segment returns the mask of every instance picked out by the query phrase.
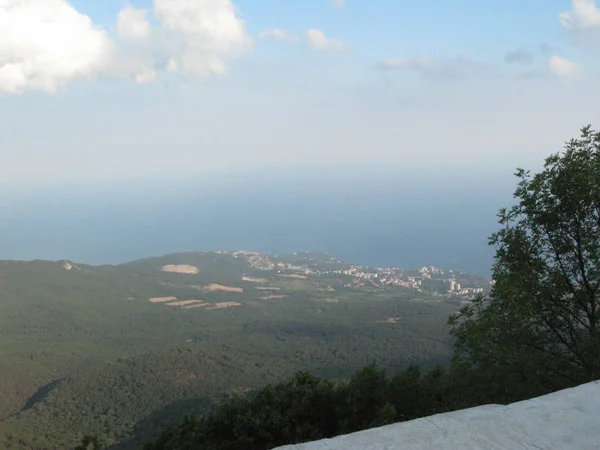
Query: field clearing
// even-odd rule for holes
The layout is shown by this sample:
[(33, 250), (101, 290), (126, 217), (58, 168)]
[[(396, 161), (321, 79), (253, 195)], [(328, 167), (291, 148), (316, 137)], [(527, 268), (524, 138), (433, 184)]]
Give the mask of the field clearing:
[(177, 300), (177, 297), (171, 296), (169, 297), (162, 297), (150, 298), (149, 301), (153, 303), (164, 303), (173, 301)]
[(200, 303), (198, 304), (194, 304), (186, 306), (183, 306), (183, 309), (190, 309), (202, 307), (206, 307), (210, 305), (209, 303)]
[(264, 300), (279, 299), (286, 298), (290, 296), (288, 295), (270, 295), (268, 296), (264, 296), (259, 298), (260, 300)]
[(241, 303), (235, 302), (220, 302), (222, 303), (217, 303), (213, 306), (209, 308), (207, 308), (208, 310), (221, 309), (225, 308), (241, 306)]
[(281, 289), (282, 288), (274, 287), (256, 287), (255, 289), (259, 290), (268, 291), (280, 291)]
[(199, 269), (197, 267), (189, 265), (164, 265), (161, 270), (164, 272), (176, 273), (187, 274), (197, 274), (199, 273)]
[(278, 275), (285, 278), (299, 279), (306, 280), (308, 277), (306, 275), (292, 274), (289, 274), (285, 275)]
[(244, 281), (256, 283), (266, 283), (268, 279), (262, 278), (246, 277), (242, 277), (242, 281)]
[(338, 303), (339, 301), (339, 299), (335, 298), (321, 298), (316, 300), (322, 302), (327, 303)]
[(220, 291), (238, 293), (244, 293), (244, 288), (226, 286), (214, 283), (206, 287), (209, 291)]
[(169, 306), (185, 306), (195, 304), (206, 304), (206, 303), (200, 300), (183, 300), (185, 301), (180, 301), (169, 303), (166, 304)]

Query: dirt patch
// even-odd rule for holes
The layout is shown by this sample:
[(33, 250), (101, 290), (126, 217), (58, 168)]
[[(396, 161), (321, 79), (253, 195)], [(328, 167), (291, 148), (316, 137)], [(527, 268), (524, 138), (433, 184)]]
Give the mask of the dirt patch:
[(265, 296), (258, 298), (261, 300), (266, 300), (277, 299), (286, 298), (290, 296), (288, 295), (268, 295), (270, 296)]
[(185, 274), (197, 274), (199, 273), (199, 269), (197, 267), (189, 265), (166, 265), (160, 269), (164, 272), (178, 273)]
[(296, 279), (302, 279), (304, 280), (308, 278), (308, 277), (304, 275), (294, 274), (290, 274), (286, 275), (279, 275), (282, 277)]
[(150, 302), (155, 303), (161, 303), (170, 302), (178, 299), (176, 298), (178, 297), (171, 296), (169, 297), (165, 297), (149, 298)]
[(242, 277), (243, 282), (244, 281), (256, 283), (263, 283), (267, 282), (267, 280), (263, 278), (246, 277)]
[(200, 300), (183, 300), (185, 301), (180, 301), (167, 303), (167, 305), (172, 306), (185, 306), (195, 304), (204, 304), (206, 303)]
[(202, 307), (206, 307), (210, 305), (209, 303), (200, 303), (198, 304), (194, 304), (186, 306), (183, 306), (183, 309), (190, 309)]
[(241, 306), (241, 303), (235, 302), (220, 302), (222, 303), (217, 303), (212, 306), (212, 307), (206, 309), (212, 310), (216, 309), (220, 309), (232, 307)]
[(256, 287), (257, 290), (270, 291), (277, 291), (281, 290), (281, 288), (275, 287)]
[(220, 291), (238, 293), (243, 293), (244, 289), (242, 288), (225, 286), (223, 285), (213, 283), (206, 287), (210, 291)]
[(333, 298), (321, 298), (323, 299), (318, 299), (318, 301), (328, 303), (338, 303), (339, 301), (339, 299)]

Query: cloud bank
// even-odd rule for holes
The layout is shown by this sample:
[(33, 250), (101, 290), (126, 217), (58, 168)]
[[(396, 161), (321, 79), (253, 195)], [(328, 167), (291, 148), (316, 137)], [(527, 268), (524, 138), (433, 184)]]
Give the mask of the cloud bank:
[(151, 26), (147, 18), (148, 10), (142, 9), (135, 9), (129, 6), (119, 12), (117, 19), (117, 27), (119, 36), (125, 39), (136, 40), (143, 40), (149, 38), (151, 31)]
[(564, 12), (559, 15), (559, 19), (562, 26), (568, 30), (577, 31), (586, 30), (596, 28), (600, 28), (600, 9), (596, 5), (595, 0), (572, 0), (572, 10)]
[(321, 30), (317, 29), (309, 29), (307, 32), (307, 39), (310, 46), (312, 48), (315, 50), (324, 51), (344, 51), (349, 49), (345, 44), (338, 40), (327, 37), (325, 33)]
[[(152, 11), (126, 6), (117, 16), (117, 38), (111, 38), (107, 31), (93, 24), (91, 18), (79, 12), (65, 0), (1, 0), (0, 5), (0, 93), (17, 94), (33, 90), (52, 92), (71, 81), (105, 75), (126, 77), (140, 83), (153, 82), (161, 69), (201, 78), (226, 73), (228, 61), (248, 51), (252, 46), (252, 39), (246, 31), (245, 22), (239, 18), (231, 0), (155, 0)], [(152, 26), (148, 18), (151, 12), (158, 25)]]
[(287, 31), (277, 28), (273, 28), (271, 29), (265, 29), (260, 31), (258, 36), (260, 40), (261, 39), (273, 38), (278, 39), (285, 41), (292, 42), (297, 42), (298, 38), (294, 35)]
[(563, 58), (556, 56), (552, 56), (549, 61), (549, 69), (550, 73), (559, 77), (568, 78), (573, 78), (581, 75), (581, 70), (579, 65), (573, 62)]
[(572, 0), (572, 5), (570, 10), (564, 12), (559, 15), (559, 21), (561, 25), (567, 32), (581, 43), (596, 47), (600, 46), (600, 7), (597, 6), (595, 0)]
[(29, 90), (38, 90), (52, 92), (67, 83), (76, 79), (90, 78), (107, 69), (111, 62), (115, 48), (114, 43), (105, 31), (96, 27), (88, 16), (79, 13), (64, 0), (3, 0), (0, 4), (0, 93), (14, 94)]

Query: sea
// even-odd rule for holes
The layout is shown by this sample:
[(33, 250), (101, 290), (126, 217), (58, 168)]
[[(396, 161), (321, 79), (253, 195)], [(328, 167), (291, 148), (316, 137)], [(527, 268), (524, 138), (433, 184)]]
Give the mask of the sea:
[(328, 253), (347, 262), (378, 267), (418, 268), (425, 265), (489, 276), (495, 250), (488, 245), (489, 235), (498, 230), (497, 215), (499, 208), (512, 204), (513, 179), (473, 170), (460, 173), (446, 173), (441, 169), (433, 172), (413, 170), (392, 173), (383, 169), (371, 168), (367, 170), (340, 171), (320, 170), (273, 171), (175, 176), (146, 179), (59, 183), (2, 189), (0, 199), (0, 259), (32, 260), (37, 259), (60, 260), (66, 259), (86, 264), (117, 264), (141, 258), (185, 251), (248, 250), (281, 254), (308, 250)]

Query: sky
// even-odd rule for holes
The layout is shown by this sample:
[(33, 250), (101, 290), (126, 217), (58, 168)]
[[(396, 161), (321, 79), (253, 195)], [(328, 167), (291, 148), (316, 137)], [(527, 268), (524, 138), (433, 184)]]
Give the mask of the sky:
[(133, 0), (0, 0), (0, 189), (68, 183), (112, 183), (116, 181), (284, 171), (297, 168), (341, 171), (367, 167), (410, 173), (437, 171), (465, 176), (473, 172), (512, 172), (517, 166), (534, 167), (587, 124), (597, 127), (600, 120), (600, 9), (594, 0), (462, 0), (448, 1), (368, 0)]

